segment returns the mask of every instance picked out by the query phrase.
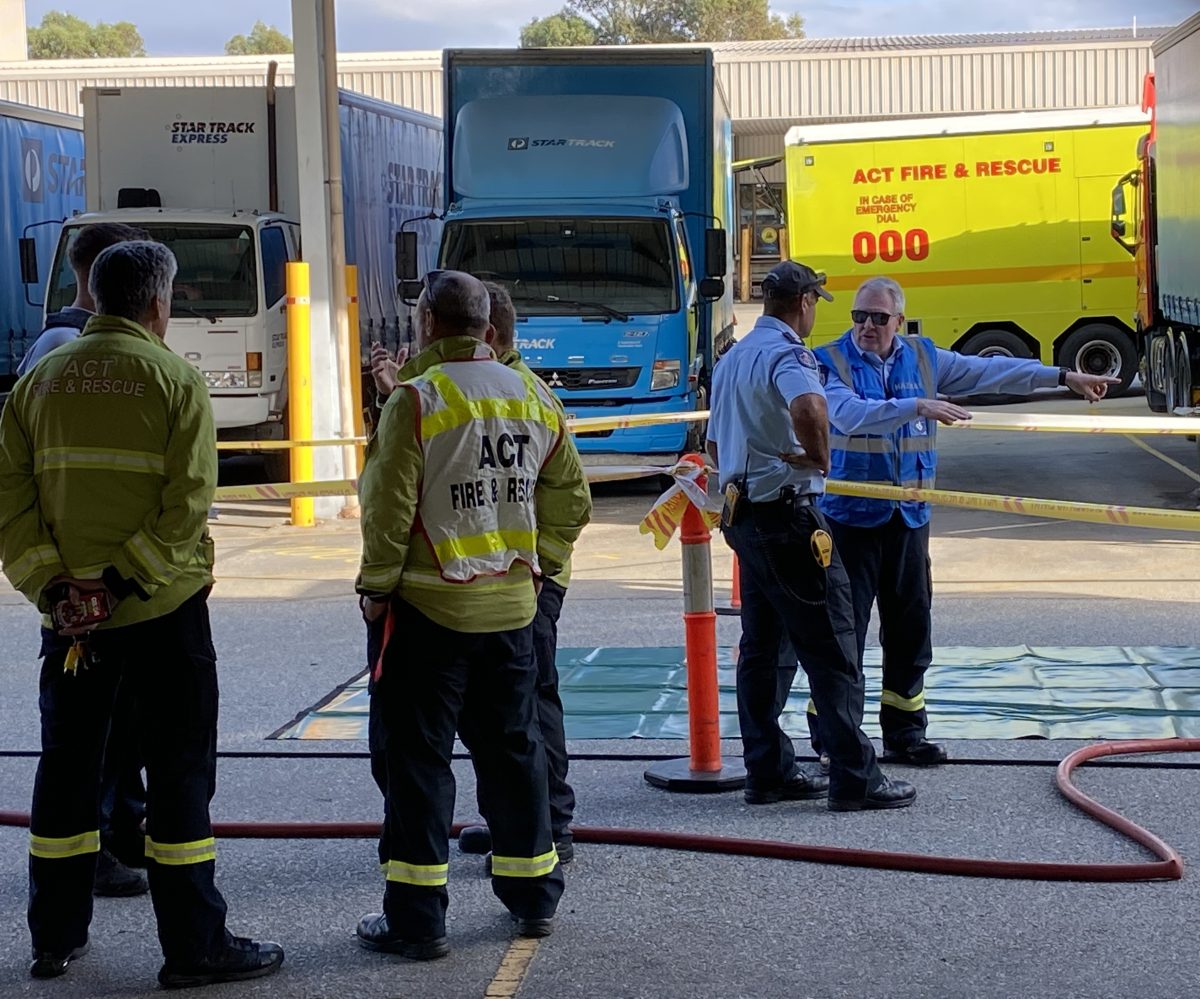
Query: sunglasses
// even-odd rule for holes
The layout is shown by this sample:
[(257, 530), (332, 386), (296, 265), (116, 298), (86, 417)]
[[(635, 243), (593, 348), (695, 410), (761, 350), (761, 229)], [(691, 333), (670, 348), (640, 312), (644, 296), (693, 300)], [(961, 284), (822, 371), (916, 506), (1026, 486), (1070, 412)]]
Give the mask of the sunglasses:
[(853, 322), (859, 325), (864, 324), (869, 318), (873, 324), (878, 327), (885, 326), (896, 314), (879, 311), (857, 310), (851, 310), (850, 314)]

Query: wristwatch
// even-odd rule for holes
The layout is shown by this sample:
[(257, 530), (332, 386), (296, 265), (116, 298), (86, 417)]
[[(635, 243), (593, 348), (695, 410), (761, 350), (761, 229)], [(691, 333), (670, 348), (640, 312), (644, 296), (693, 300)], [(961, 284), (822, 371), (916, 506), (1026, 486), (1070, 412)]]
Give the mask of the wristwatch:
[(1066, 367), (1059, 368), (1058, 386), (1066, 386), (1067, 382), (1067, 378), (1073, 369)]

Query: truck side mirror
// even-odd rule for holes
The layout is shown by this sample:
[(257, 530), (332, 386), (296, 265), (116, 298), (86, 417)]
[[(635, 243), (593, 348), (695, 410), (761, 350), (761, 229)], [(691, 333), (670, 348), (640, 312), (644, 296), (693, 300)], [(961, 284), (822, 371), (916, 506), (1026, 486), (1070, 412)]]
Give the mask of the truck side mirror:
[[(721, 228), (708, 228), (705, 232), (705, 277), (712, 279), (725, 277), (727, 266), (727, 232)], [(722, 292), (715, 297), (720, 297)]]
[(1127, 232), (1127, 226), (1124, 219), (1111, 219), (1111, 231), (1115, 239), (1126, 236)]
[(1119, 185), (1112, 191), (1112, 214), (1115, 216), (1123, 216), (1126, 212), (1126, 205), (1123, 187)]
[(418, 234), (414, 231), (402, 231), (396, 233), (396, 277), (401, 281), (412, 281), (418, 279)]
[(23, 237), (18, 239), (21, 280), (24, 285), (38, 285), (39, 279), (35, 240), (31, 237)]
[(402, 300), (407, 304), (411, 306), (415, 305), (420, 295), (424, 288), (424, 282), (417, 279), (404, 279), (399, 282), (398, 287), (398, 291)]
[(707, 277), (699, 283), (699, 294), (702, 299), (709, 302), (718, 300), (724, 295), (725, 287), (724, 279), (719, 277)]

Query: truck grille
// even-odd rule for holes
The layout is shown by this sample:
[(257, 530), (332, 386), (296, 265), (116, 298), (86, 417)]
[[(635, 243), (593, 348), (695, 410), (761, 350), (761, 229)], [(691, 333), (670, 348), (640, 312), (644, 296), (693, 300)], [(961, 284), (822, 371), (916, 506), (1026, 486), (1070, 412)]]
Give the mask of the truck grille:
[(589, 391), (626, 388), (632, 387), (637, 383), (640, 372), (640, 367), (606, 367), (573, 368), (542, 368), (533, 370), (550, 388), (568, 391)]

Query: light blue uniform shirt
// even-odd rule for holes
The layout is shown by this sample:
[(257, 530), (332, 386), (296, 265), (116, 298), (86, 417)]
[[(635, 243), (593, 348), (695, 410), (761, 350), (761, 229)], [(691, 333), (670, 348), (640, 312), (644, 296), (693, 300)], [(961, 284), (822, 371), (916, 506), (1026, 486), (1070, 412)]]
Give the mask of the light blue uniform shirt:
[(782, 453), (803, 453), (792, 427), (789, 405), (794, 398), (806, 394), (824, 395), (816, 359), (790, 327), (773, 317), (760, 316), (752, 330), (721, 357), (714, 367), (711, 410), (706, 437), (717, 444), (722, 490), (732, 479), (747, 478), (746, 498), (754, 502), (768, 502), (777, 498), (782, 487), (790, 484), (799, 494), (818, 494), (824, 492), (824, 478), (820, 473), (793, 468), (778, 456)]
[[(57, 348), (73, 341), (80, 336), (82, 330), (73, 326), (53, 326), (44, 330), (29, 348), (16, 370), (17, 376), (21, 376), (30, 370), (44, 357)], [(72, 306), (68, 310), (90, 316), (91, 312)]]
[[(1038, 388), (1057, 387), (1060, 368), (1045, 366), (1035, 359), (1019, 359), (999, 356), (983, 357), (962, 354), (939, 348), (936, 352), (936, 391), (943, 395), (963, 395), (997, 393), (1028, 395)], [(827, 372), (824, 379), (830, 422), (845, 434), (890, 434), (906, 423), (917, 420), (917, 398), (870, 400), (861, 398), (833, 372)], [(906, 344), (903, 337), (896, 336), (892, 353), (885, 359), (874, 353), (860, 350), (851, 338), (851, 345), (886, 382), (899, 351), (913, 348)]]

